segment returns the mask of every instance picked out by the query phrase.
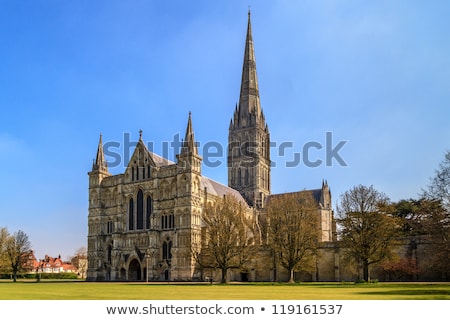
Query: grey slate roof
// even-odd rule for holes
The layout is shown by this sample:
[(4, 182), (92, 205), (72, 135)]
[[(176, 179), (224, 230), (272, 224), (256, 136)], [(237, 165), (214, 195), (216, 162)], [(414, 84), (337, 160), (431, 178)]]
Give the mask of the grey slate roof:
[(156, 165), (158, 167), (175, 164), (173, 161), (166, 159), (150, 151), (148, 151), (149, 153)]
[(311, 190), (303, 190), (295, 192), (291, 192), (279, 194), (272, 194), (266, 197), (266, 204), (272, 199), (278, 197), (288, 194), (296, 194), (307, 193), (311, 193), (313, 197), (316, 201), (318, 203), (320, 203), (321, 198), (322, 194), (322, 189), (313, 189)]
[(211, 179), (204, 176), (202, 176), (201, 183), (201, 187), (202, 189), (207, 188), (207, 192), (216, 196), (223, 196), (229, 194), (230, 194), (236, 197), (237, 199), (246, 203), (244, 199), (240, 193), (236, 190), (229, 187)]

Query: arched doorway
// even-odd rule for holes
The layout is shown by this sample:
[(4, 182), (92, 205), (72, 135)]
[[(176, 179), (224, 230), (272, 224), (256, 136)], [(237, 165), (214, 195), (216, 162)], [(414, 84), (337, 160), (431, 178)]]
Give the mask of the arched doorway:
[(133, 281), (140, 281), (141, 279), (141, 269), (139, 261), (136, 259), (135, 259), (130, 262), (128, 270), (128, 280)]
[(170, 281), (170, 276), (169, 269), (166, 269), (164, 272), (164, 280), (166, 281)]

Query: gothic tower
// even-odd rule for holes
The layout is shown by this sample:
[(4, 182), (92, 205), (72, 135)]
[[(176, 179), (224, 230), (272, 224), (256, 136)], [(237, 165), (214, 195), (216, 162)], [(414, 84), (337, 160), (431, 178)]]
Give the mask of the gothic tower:
[(89, 204), (88, 227), (89, 232), (88, 237), (88, 259), (89, 263), (87, 276), (89, 280), (93, 280), (97, 279), (97, 273), (95, 267), (99, 265), (101, 261), (99, 257), (103, 254), (99, 245), (97, 245), (99, 237), (101, 233), (101, 228), (99, 227), (102, 223), (102, 181), (106, 178), (110, 177), (111, 175), (108, 170), (107, 163), (105, 159), (103, 148), (102, 135), (100, 135), (97, 151), (96, 158), (93, 162), (92, 169), (88, 174), (89, 176)]
[(193, 170), (192, 171), (197, 174), (201, 174), (201, 165), (202, 157), (198, 154), (198, 150), (196, 142), (194, 137), (194, 133), (192, 123), (191, 112), (189, 112), (188, 122), (186, 130), (185, 138), (182, 144), (181, 150), (179, 155), (177, 155), (178, 163), (185, 169)]
[(102, 135), (100, 134), (99, 142), (97, 150), (96, 158), (93, 162), (92, 169), (88, 174), (90, 178), (89, 183), (89, 188), (93, 193), (98, 192), (98, 188), (100, 187), (102, 180), (106, 177), (111, 176), (108, 170), (107, 163), (105, 159), (103, 148)]
[(250, 16), (250, 10), (248, 16), (248, 23), (243, 64), (239, 103), (235, 109), (234, 116), (231, 120), (229, 129), (228, 146), (228, 183), (231, 188), (238, 190), (250, 205), (256, 207), (260, 207), (264, 202), (264, 197), (270, 194), (270, 135), (260, 103), (254, 48), (252, 36)]

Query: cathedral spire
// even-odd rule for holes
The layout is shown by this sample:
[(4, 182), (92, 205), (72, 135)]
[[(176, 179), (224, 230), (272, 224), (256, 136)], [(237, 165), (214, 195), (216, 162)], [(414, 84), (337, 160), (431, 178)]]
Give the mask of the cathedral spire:
[(230, 123), (228, 141), (228, 185), (232, 188), (239, 191), (246, 200), (250, 206), (262, 207), (266, 196), (270, 195), (270, 133), (263, 114), (260, 102), (256, 65), (251, 23), (251, 15), (249, 10), (243, 63), (239, 102)]
[(192, 125), (191, 112), (189, 112), (188, 124), (187, 125), (186, 132), (184, 140), (181, 151), (181, 154), (198, 155), (198, 151), (194, 136), (193, 128)]
[(105, 160), (103, 148), (102, 138), (102, 134), (100, 134), (99, 142), (97, 152), (96, 158), (94, 164), (93, 162), (93, 166), (92, 170), (107, 171), (108, 171), (107, 167), (107, 163)]
[(252, 33), (251, 22), (251, 15), (249, 9), (248, 14), (248, 21), (243, 64), (241, 85), (239, 107), (241, 113), (246, 114), (252, 113), (259, 117), (261, 110), (259, 96), (258, 82), (256, 68), (256, 63)]

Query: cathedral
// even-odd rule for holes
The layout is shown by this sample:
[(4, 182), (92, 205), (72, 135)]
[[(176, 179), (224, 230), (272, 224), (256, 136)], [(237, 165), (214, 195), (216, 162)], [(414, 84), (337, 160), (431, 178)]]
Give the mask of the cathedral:
[[(192, 116), (189, 112), (184, 140), (175, 162), (165, 159), (150, 151), (144, 143), (141, 130), (139, 140), (124, 173), (113, 175), (109, 172), (103, 149), (102, 135), (99, 141), (96, 157), (89, 173), (88, 255), (87, 281), (203, 281), (207, 278), (221, 277), (212, 271), (208, 274), (198, 266), (190, 250), (192, 245), (202, 243), (202, 211), (206, 203), (230, 194), (247, 204), (249, 210), (255, 215), (263, 214), (265, 205), (271, 197), (277, 197), (271, 191), (270, 133), (260, 102), (254, 46), (249, 12), (243, 63), (239, 102), (236, 106), (229, 125), (228, 148), (228, 186), (202, 175), (202, 158), (197, 149), (194, 133)], [(316, 273), (306, 275), (300, 280), (335, 280), (335, 255), (333, 247), (334, 223), (330, 191), (327, 183), (323, 181), (319, 189), (299, 191), (311, 193), (316, 201), (320, 225), (320, 240), (325, 253), (317, 265)], [(271, 256), (262, 251), (245, 270), (231, 270), (230, 280), (240, 281), (269, 281), (282, 280), (285, 275), (273, 265)]]

